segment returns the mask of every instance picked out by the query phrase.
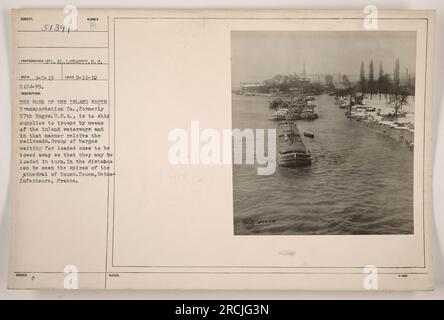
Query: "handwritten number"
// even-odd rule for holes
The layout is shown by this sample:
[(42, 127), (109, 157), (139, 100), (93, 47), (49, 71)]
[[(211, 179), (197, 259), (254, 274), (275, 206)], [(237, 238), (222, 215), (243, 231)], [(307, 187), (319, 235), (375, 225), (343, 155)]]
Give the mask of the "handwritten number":
[(44, 32), (60, 32), (64, 33), (65, 31), (68, 35), (70, 32), (70, 26), (66, 26), (62, 24), (44, 24), (41, 29)]

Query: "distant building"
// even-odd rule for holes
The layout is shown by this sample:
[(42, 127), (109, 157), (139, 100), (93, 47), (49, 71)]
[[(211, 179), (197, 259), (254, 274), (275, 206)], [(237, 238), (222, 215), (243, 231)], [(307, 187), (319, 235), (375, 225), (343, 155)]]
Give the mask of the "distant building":
[(260, 91), (259, 90), (260, 88), (264, 86), (262, 85), (264, 84), (257, 82), (253, 83), (241, 83), (240, 85), (241, 93), (254, 92)]

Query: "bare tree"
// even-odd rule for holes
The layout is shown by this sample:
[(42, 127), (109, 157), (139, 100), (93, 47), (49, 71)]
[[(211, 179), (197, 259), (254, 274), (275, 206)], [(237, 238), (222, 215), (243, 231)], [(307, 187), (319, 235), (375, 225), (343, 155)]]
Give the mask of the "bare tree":
[(374, 91), (375, 84), (374, 81), (374, 69), (373, 60), (371, 60), (369, 67), (369, 78), (368, 83), (369, 81), (369, 87), (370, 99), (372, 100), (373, 95)]
[(395, 63), (394, 72), (394, 91), (395, 91), (399, 90), (400, 82), (400, 66), (399, 59), (396, 59)]
[(405, 88), (400, 88), (396, 90), (391, 94), (390, 93), (389, 103), (393, 104), (394, 109), (395, 109), (393, 117), (396, 119), (397, 117), (398, 119), (398, 114), (399, 110), (401, 110), (403, 105), (407, 104), (408, 100), (409, 93), (407, 89)]
[(384, 90), (384, 74), (382, 62), (380, 62), (379, 65), (379, 74), (377, 82), (377, 84), (379, 96), (380, 100), (382, 98), (382, 94)]
[(389, 74), (387, 73), (383, 76), (382, 83), (382, 93), (384, 93), (386, 99), (387, 99), (387, 95), (392, 92), (393, 88), (392, 87), (392, 80)]
[(366, 85), (365, 70), (364, 63), (362, 60), (360, 70), (360, 82), (359, 80), (360, 87), (362, 94), (363, 96), (366, 90)]

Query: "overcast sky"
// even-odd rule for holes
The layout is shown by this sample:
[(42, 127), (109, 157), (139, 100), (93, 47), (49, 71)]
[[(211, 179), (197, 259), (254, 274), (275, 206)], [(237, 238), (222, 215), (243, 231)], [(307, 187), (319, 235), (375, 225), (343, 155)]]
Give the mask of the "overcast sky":
[(375, 78), (378, 74), (379, 62), (383, 62), (384, 72), (393, 73), (395, 59), (399, 57), (401, 73), (405, 73), (407, 67), (412, 75), (415, 69), (416, 51), (416, 32), (411, 32), (371, 31), (351, 32), (293, 32), (233, 31), (231, 35), (232, 39), (232, 86), (238, 86), (240, 82), (260, 82), (277, 74), (301, 73), (305, 61), (307, 74), (321, 74), (322, 81), (325, 74), (338, 75), (338, 73), (359, 76), (361, 61), (364, 61), (367, 75), (369, 62), (373, 58), (375, 69)]

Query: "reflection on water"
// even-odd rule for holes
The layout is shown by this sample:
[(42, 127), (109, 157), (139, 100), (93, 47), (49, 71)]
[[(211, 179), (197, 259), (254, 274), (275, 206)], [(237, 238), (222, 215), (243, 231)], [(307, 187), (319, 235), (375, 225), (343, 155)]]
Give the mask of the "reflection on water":
[[(276, 174), (269, 176), (258, 176), (255, 165), (233, 165), (234, 215), (234, 231), (236, 235), (252, 234), (413, 234), (413, 152), (399, 143), (378, 133), (362, 124), (345, 117), (343, 110), (334, 105), (333, 97), (324, 95), (316, 97), (317, 108), (320, 118), (314, 121), (296, 121), (301, 133), (305, 130), (315, 133), (315, 139), (303, 137), (305, 143), (312, 153), (313, 157), (312, 166), (304, 168), (291, 168), (277, 167)], [(268, 108), (268, 98), (256, 96), (243, 96), (233, 95), (233, 128), (259, 128), (263, 129), (276, 127), (276, 123), (267, 119), (274, 112)]]

